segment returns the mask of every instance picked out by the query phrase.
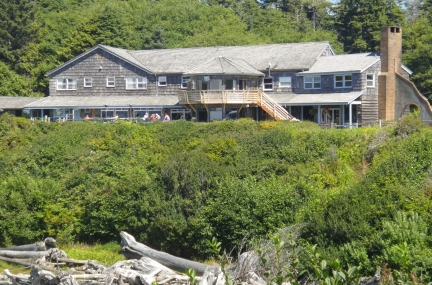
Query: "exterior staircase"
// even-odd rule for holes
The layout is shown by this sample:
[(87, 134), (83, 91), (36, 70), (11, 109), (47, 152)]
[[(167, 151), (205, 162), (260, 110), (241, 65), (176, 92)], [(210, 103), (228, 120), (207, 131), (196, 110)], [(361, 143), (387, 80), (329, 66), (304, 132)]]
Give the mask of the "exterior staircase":
[(255, 104), (260, 107), (275, 120), (292, 120), (297, 121), (297, 119), (293, 116), (284, 108), (277, 103), (267, 94), (260, 90), (246, 90), (242, 91), (234, 90), (202, 90), (198, 91), (184, 91), (179, 94), (179, 103), (188, 108), (195, 110), (194, 105), (204, 105), (227, 104)]
[(260, 92), (260, 99), (257, 103), (258, 107), (259, 106), (266, 112), (276, 120), (297, 120), (295, 117), (290, 114), (287, 110), (277, 103), (269, 96), (265, 93), (264, 92)]

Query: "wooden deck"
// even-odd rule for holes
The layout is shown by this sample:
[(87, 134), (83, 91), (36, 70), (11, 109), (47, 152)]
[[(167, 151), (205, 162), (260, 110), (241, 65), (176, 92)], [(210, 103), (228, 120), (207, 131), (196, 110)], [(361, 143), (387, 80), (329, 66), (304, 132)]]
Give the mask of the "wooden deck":
[(184, 91), (179, 94), (179, 103), (183, 105), (194, 105), (201, 104), (205, 105), (214, 104), (255, 104), (259, 106), (263, 109), (276, 120), (295, 120), (295, 118), (284, 108), (278, 104), (269, 96), (260, 90), (201, 90), (199, 91)]

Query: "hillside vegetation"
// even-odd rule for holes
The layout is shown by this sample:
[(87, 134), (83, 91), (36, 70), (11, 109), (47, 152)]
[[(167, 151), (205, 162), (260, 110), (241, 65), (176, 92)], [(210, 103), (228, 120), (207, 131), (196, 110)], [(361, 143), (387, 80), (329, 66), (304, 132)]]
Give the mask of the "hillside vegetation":
[(0, 5), (0, 96), (48, 96), (48, 79), (46, 73), (98, 44), (133, 50), (214, 46), (224, 46), (281, 43), (324, 41), (329, 41), (337, 54), (379, 51), (380, 27), (395, 25), (403, 28), (403, 61), (413, 72), (411, 79), (425, 96), (429, 97), (432, 92), (432, 84), (430, 77), (432, 72), (430, 46), (432, 38), (431, 0), (340, 0), (336, 1), (320, 0), (132, 0), (42, 0), (35, 1), (22, 0), (1, 0)]
[(30, 243), (51, 235), (64, 244), (71, 242), (102, 243), (119, 240), (119, 231), (127, 231), (140, 241), (155, 248), (186, 257), (203, 260), (212, 255), (207, 242), (214, 237), (228, 250), (239, 244), (246, 235), (250, 241), (270, 237), (281, 228), (294, 228), (299, 234), (296, 244), (305, 246), (316, 244), (322, 256), (329, 260), (337, 258), (344, 264), (361, 266), (363, 274), (371, 274), (385, 262), (390, 268), (414, 271), (427, 280), (431, 277), (432, 259), (431, 241), (432, 179), (432, 131), (412, 116), (406, 117), (396, 125), (383, 128), (371, 128), (322, 130), (310, 122), (258, 122), (246, 120), (207, 123), (203, 124), (184, 121), (139, 124), (127, 122), (105, 123), (84, 122), (46, 123), (19, 118), (4, 113), (0, 118), (0, 209), (0, 246)]

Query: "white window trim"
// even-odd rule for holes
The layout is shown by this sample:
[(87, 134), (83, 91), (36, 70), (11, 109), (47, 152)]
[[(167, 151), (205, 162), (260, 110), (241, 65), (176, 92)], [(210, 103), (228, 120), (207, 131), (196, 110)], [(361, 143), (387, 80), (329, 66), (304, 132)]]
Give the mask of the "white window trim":
[[(84, 80), (83, 87), (87, 88), (92, 87), (92, 77), (84, 77)], [(90, 85), (86, 85), (87, 81), (86, 83), (86, 79), (90, 79)]]
[[(135, 78), (125, 78), (126, 90), (143, 90), (147, 89), (147, 77), (139, 77)], [(134, 81), (129, 84), (132, 84), (132, 87), (129, 87), (128, 80)], [(142, 79), (142, 81), (140, 82), (139, 83), (139, 79)], [(138, 86), (141, 84), (142, 86), (143, 87)]]
[(167, 77), (165, 76), (158, 76), (158, 86), (167, 86)]
[[(369, 88), (374, 88), (375, 86), (375, 74), (373, 73), (367, 73), (366, 76), (366, 87)], [(368, 79), (368, 75), (372, 75), (372, 79), (370, 80)], [(371, 82), (372, 84), (373, 85), (368, 85), (368, 82)]]
[[(313, 76), (304, 76), (303, 80), (304, 82), (304, 89), (321, 89), (321, 77), (320, 75), (317, 75)], [(317, 80), (315, 83), (315, 78), (318, 77), (319, 77), (319, 87), (315, 87), (318, 82)], [(312, 85), (312, 87), (306, 87), (306, 83), (311, 83)], [(311, 82), (306, 82), (306, 78), (311, 78)]]
[[(274, 87), (274, 81), (272, 77), (264, 77), (262, 81), (262, 87), (264, 91), (273, 91)], [(265, 83), (265, 79), (270, 79), (272, 80), (271, 85), (271, 89), (267, 88), (266, 89), (266, 85), (269, 85), (270, 83), (265, 84), (267, 83)]]
[(182, 76), (181, 79), (181, 89), (187, 89), (187, 82), (191, 81), (192, 80), (190, 76)]
[[(353, 75), (351, 74), (335, 74), (334, 77), (334, 87), (335, 89), (340, 88), (352, 88), (353, 86)], [(336, 76), (342, 76), (342, 86), (336, 86)], [(351, 76), (351, 80), (346, 80), (346, 76)], [(351, 85), (347, 86), (346, 83), (348, 81), (352, 82), (351, 83)]]
[[(282, 88), (291, 88), (292, 86), (292, 77), (290, 76), (282, 76), (284, 77), (279, 77), (279, 87)], [(288, 83), (288, 85), (284, 86), (283, 83)]]
[[(113, 88), (115, 87), (115, 77), (111, 76), (107, 76), (109, 77), (106, 77), (106, 87)], [(110, 85), (111, 80), (110, 82), (109, 79), (113, 79), (113, 85)]]
[[(77, 88), (77, 80), (74, 78), (57, 78), (56, 81), (56, 90), (76, 90)], [(65, 86), (65, 88), (59, 88), (59, 86)], [(65, 80), (66, 80), (66, 83), (62, 82)], [(72, 88), (69, 88), (70, 87)]]

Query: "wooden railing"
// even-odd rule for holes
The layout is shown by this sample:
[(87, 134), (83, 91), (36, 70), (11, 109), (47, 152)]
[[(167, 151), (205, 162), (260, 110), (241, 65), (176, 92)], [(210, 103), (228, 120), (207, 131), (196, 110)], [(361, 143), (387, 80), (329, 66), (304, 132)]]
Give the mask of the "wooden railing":
[(284, 108), (277, 103), (269, 96), (260, 90), (244, 90), (240, 91), (234, 90), (203, 90), (199, 91), (184, 91), (179, 94), (179, 103), (183, 105), (206, 104), (257, 104), (271, 116), (276, 120), (295, 120), (295, 118)]

